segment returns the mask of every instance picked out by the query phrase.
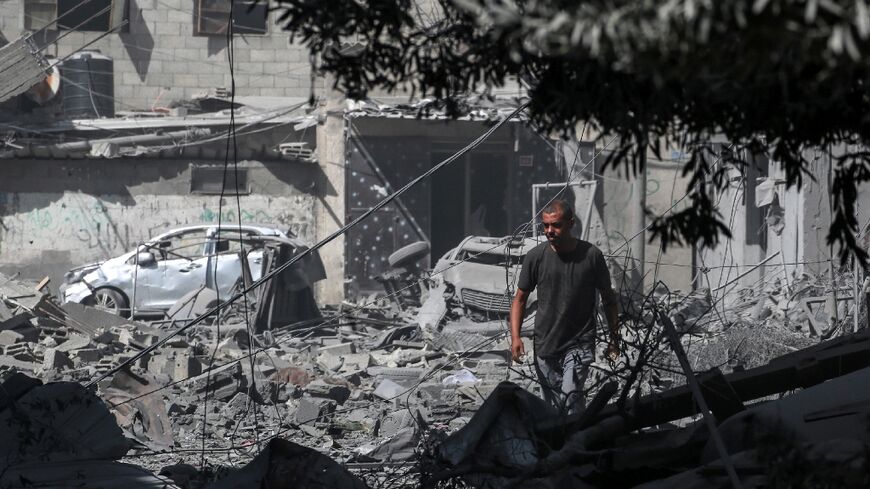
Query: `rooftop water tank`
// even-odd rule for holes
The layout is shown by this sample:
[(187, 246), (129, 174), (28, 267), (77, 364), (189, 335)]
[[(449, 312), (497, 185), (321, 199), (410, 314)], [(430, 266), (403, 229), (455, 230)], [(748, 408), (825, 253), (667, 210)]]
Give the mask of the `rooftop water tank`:
[(62, 83), (63, 105), (65, 116), (70, 119), (84, 119), (106, 117), (114, 117), (113, 59), (96, 51), (83, 51), (73, 55), (63, 62), (61, 67)]

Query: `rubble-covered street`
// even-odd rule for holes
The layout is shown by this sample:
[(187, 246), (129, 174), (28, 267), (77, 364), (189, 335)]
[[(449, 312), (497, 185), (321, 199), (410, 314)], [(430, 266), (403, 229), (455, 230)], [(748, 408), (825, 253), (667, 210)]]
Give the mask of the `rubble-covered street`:
[[(824, 282), (807, 278), (799, 293), (787, 298), (775, 286), (741, 291), (742, 300), (720, 316), (704, 294), (676, 295), (650, 294), (627, 342), (636, 346), (614, 367), (598, 356), (592, 377), (594, 400), (581, 416), (561, 417), (542, 401), (530, 365), (509, 363), (505, 321), (471, 322), (458, 308), (434, 325), (420, 325), (420, 308), (399, 306), (385, 299), (324, 309), (322, 319), (256, 333), (237, 320), (204, 322), (183, 331), (173, 322), (128, 320), (89, 306), (62, 304), (30, 283), (4, 276), (1, 281), (3, 416), (12, 421), (2, 438), (22, 445), (4, 445), (7, 461), (2, 487), (52, 486), (78, 477), (83, 487), (103, 487), (104, 474), (113, 474), (110, 486), (253, 487), (281, 474), (279, 485), (314, 487), (442, 487), (462, 480), (477, 487), (640, 487), (658, 480), (656, 487), (709, 487), (725, 476), (676, 361), (658, 327), (641, 327), (659, 309), (680, 326), (682, 343), (700, 380), (742, 480), (787, 483), (787, 471), (808, 463), (823, 465), (831, 477), (866, 481), (866, 396), (848, 385), (861, 385), (870, 368), (870, 340), (864, 332), (823, 342), (811, 332), (811, 321), (795, 306), (801, 297), (823, 292)], [(845, 309), (841, 321), (847, 325), (852, 310)], [(58, 461), (45, 471), (44, 458)], [(160, 348), (140, 354), (167, 337)]]
[(412, 489), (870, 489), (870, 272), (870, 7), (867, 0), (669, 0), (664, 2), (509, 0), (0, 0), (0, 489)]

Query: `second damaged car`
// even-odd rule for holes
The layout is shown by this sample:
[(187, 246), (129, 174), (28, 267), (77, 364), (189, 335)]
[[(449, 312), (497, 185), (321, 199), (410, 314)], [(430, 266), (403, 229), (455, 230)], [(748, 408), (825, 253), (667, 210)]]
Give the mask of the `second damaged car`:
[[(538, 242), (530, 238), (514, 237), (492, 237), (468, 236), (456, 247), (445, 254), (437, 263), (433, 271), (434, 276), (441, 276), (447, 306), (461, 306), (466, 316), (478, 321), (483, 321), (506, 318), (509, 313), (512, 299), (511, 293), (518, 277), (524, 257)], [(537, 295), (533, 292), (530, 298), (530, 309), (534, 309)]]
[[(266, 260), (267, 245), (276, 243), (295, 254), (307, 248), (300, 240), (274, 228), (248, 225), (229, 225), (223, 228), (213, 225), (201, 225), (175, 229), (154, 237), (133, 250), (104, 262), (76, 268), (68, 272), (60, 289), (62, 301), (81, 303), (122, 315), (162, 316), (182, 297), (204, 287), (216, 291), (219, 298), (229, 298), (244, 283), (257, 280), (263, 276), (265, 265), (274, 265), (274, 260)], [(305, 284), (310, 285), (324, 277), (319, 259), (315, 254), (307, 263), (313, 262), (315, 266), (298, 266), (295, 276), (315, 269), (314, 276), (302, 277)]]

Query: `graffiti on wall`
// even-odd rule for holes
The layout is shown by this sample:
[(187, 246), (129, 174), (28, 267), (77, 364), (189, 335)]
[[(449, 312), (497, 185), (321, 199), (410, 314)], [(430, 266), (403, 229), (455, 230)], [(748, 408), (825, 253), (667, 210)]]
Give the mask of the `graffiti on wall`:
[(134, 203), (101, 199), (81, 193), (66, 193), (47, 196), (43, 194), (0, 194), (0, 262), (10, 263), (22, 259), (35, 259), (44, 251), (71, 251), (73, 259), (85, 261), (109, 258), (131, 249), (134, 245), (172, 228), (197, 224), (236, 223), (253, 224), (270, 225), (309, 240), (314, 237), (313, 200), (290, 197), (274, 198), (253, 198), (244, 203), (241, 214), (233, 208), (222, 209), (219, 214), (212, 198), (179, 196), (138, 196)]

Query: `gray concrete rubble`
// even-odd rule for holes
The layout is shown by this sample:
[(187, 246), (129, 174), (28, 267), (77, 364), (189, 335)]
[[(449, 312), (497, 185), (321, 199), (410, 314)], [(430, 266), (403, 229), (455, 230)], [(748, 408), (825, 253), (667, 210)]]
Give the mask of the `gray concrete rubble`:
[[(864, 331), (820, 342), (819, 330), (830, 329), (821, 313), (810, 322), (799, 301), (825, 294), (808, 279), (801, 293), (788, 297), (775, 284), (756, 296), (745, 292), (714, 316), (717, 305), (704, 291), (685, 295), (652, 293), (650, 313), (626, 321), (626, 348), (616, 365), (605, 361), (601, 344), (589, 380), (588, 409), (574, 416), (562, 416), (541, 400), (532, 362), (534, 343), (526, 336), (527, 360), (510, 364), (505, 316), (466, 313), (466, 305), (443, 299), (444, 286), (421, 287), (419, 301), (376, 301), (321, 308), (322, 319), (257, 331), (236, 314), (229, 321), (186, 328), (170, 321), (133, 321), (80, 304), (64, 304), (24, 282), (5, 277), (0, 282), (0, 418), (1, 459), (12, 460), (0, 469), (3, 488), (80, 477), (85, 488), (103, 472), (117, 479), (117, 486), (206, 487), (282, 487), (275, 479), (309, 482), (308, 487), (465, 486), (474, 487), (687, 487), (727, 483), (724, 467), (675, 357), (663, 339), (653, 310), (662, 311), (678, 330), (716, 424), (745, 487), (755, 484), (774, 451), (801, 463), (829, 464), (833, 457), (848, 467), (834, 475), (860, 479), (859, 470), (866, 470), (867, 396), (849, 386), (865, 384), (870, 366), (870, 339)], [(49, 472), (40, 471), (40, 457), (57, 462)], [(88, 458), (74, 475), (75, 461)]]

